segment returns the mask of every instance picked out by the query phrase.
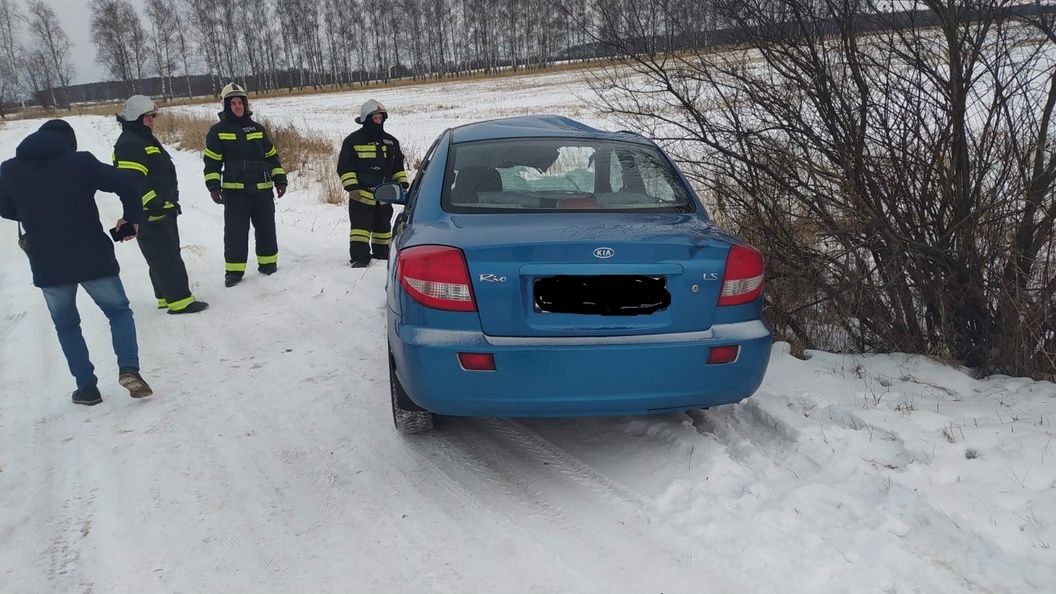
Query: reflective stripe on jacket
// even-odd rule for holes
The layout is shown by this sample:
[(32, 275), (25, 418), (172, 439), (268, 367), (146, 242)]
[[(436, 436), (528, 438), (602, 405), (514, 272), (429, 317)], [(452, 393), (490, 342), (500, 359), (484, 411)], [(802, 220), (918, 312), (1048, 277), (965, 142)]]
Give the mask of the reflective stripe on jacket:
[(275, 185), (286, 185), (287, 179), (276, 149), (263, 126), (253, 121), (247, 116), (236, 121), (222, 112), (220, 121), (213, 125), (207, 134), (204, 156), (204, 178), (207, 188), (270, 193)]
[(123, 131), (115, 144), (112, 159), (114, 166), (119, 169), (132, 171), (146, 176), (147, 191), (142, 197), (143, 210), (148, 214), (148, 221), (158, 220), (167, 215), (178, 212), (178, 181), (175, 167), (170, 156), (148, 128), (139, 123), (122, 123)]
[(406, 183), (408, 178), (405, 169), (405, 159), (397, 139), (384, 131), (379, 137), (374, 137), (362, 128), (351, 133), (344, 139), (338, 159), (337, 169), (343, 188), (348, 191), (358, 190), (358, 195), (350, 195), (350, 198), (369, 205), (375, 204), (372, 189), (386, 181)]

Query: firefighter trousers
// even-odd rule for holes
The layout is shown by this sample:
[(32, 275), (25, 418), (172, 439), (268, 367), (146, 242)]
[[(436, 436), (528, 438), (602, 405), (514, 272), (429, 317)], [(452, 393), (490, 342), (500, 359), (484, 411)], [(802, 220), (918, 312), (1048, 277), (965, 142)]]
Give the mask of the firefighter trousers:
[(387, 259), (392, 236), (391, 227), (393, 208), (391, 204), (381, 203), (370, 205), (354, 200), (349, 200), (350, 238), (349, 254), (351, 262), (368, 262), (372, 257), (380, 259)]
[(180, 241), (176, 214), (172, 213), (157, 221), (145, 221), (139, 225), (137, 241), (149, 268), (149, 275), (159, 307), (170, 307), (177, 310), (187, 306), (193, 299), (189, 286), (188, 275), (181, 254)]
[(224, 244), (225, 272), (230, 273), (241, 274), (245, 272), (249, 253), (248, 244), (249, 228), (253, 227), (258, 268), (267, 264), (277, 264), (277, 244), (274, 197), (271, 193), (256, 192), (252, 193), (228, 190), (224, 191)]

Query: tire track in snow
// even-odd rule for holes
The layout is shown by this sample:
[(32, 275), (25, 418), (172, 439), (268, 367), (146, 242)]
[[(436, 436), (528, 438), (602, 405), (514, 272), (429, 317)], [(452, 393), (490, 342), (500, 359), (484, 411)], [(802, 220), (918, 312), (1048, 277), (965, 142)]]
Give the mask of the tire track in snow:
[[(651, 510), (645, 498), (597, 471), (516, 421), (504, 419), (447, 420), (451, 429), (440, 428), (445, 463), (437, 466), (457, 483), (487, 480), (506, 496), (500, 506), (493, 498), (486, 502), (488, 510), (506, 514), (519, 530), (546, 544), (562, 546), (561, 558), (576, 560), (578, 570), (596, 584), (607, 584), (609, 590), (636, 592), (696, 592), (702, 578), (719, 591), (750, 591), (749, 585), (732, 583), (730, 579), (716, 578), (724, 573), (706, 552), (708, 543), (688, 542)], [(642, 564), (652, 567), (647, 576), (639, 576)], [(475, 498), (480, 496), (467, 491), (466, 496)]]
[[(425, 437), (429, 441), (416, 444), (423, 454), (421, 460), (427, 464), (428, 475), (435, 478), (433, 485), (437, 495), (433, 500), (437, 510), (452, 516), (472, 518), (471, 530), (475, 533), (483, 531), (497, 536), (492, 541), (503, 547), (501, 540), (517, 534), (518, 545), (530, 547), (532, 558), (546, 558), (548, 562), (548, 574), (566, 580), (566, 591), (571, 592), (601, 594), (608, 591), (600, 586), (597, 576), (588, 574), (567, 555), (559, 555), (551, 549), (552, 536), (526, 526), (525, 519), (530, 517), (506, 509), (511, 505), (505, 498), (497, 500), (491, 497), (502, 484), (482, 463), (438, 434)], [(541, 592), (548, 591), (542, 584), (532, 584)], [(478, 488), (482, 483), (490, 487), (482, 490)], [(525, 535), (531, 536), (526, 543)]]
[(0, 341), (6, 340), (7, 338), (26, 315), (26, 310), (15, 314), (4, 316), (3, 324), (0, 328)]
[[(34, 515), (28, 521), (38, 527), (35, 537), (36, 543), (43, 545), (39, 553), (40, 562), (37, 566), (45, 570), (46, 582), (57, 591), (92, 591), (92, 584), (86, 580), (80, 566), (82, 540), (90, 529), (93, 516), (91, 504), (95, 497), (94, 493), (81, 493), (74, 487), (81, 484), (80, 466), (68, 467), (60, 474), (53, 469), (64, 465), (57, 463), (63, 456), (63, 451), (70, 452), (70, 448), (64, 443), (55, 443), (55, 434), (61, 428), (68, 428), (69, 421), (51, 416), (34, 422), (32, 439), (34, 451), (43, 458), (57, 460), (41, 466), (47, 474), (30, 479), (38, 486), (31, 505)], [(73, 454), (80, 456), (79, 452), (74, 450)]]
[(651, 516), (650, 506), (647, 499), (640, 494), (606, 476), (563, 450), (523, 424), (511, 419), (490, 419), (493, 430), (532, 452), (547, 465), (552, 465), (569, 479), (615, 503), (631, 509), (637, 515), (644, 518)]

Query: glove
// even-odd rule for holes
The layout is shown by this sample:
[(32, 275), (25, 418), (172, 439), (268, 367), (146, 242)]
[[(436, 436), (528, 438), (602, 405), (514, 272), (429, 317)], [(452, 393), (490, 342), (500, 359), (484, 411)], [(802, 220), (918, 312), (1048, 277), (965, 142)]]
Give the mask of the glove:
[(403, 190), (406, 191), (409, 189), (409, 183), (405, 182), (401, 182), (400, 185)]
[(276, 187), (277, 197), (279, 198), (283, 197), (286, 192), (287, 188), (287, 184), (277, 184)]
[(214, 203), (219, 204), (224, 204), (223, 193), (219, 187), (214, 189), (210, 189), (210, 194), (212, 199)]

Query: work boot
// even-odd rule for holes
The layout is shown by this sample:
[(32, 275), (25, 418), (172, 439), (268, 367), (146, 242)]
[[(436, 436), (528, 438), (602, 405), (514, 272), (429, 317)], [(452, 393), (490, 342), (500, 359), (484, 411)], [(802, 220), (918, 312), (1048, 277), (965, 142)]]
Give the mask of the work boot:
[(225, 282), (224, 280), (225, 287), (232, 287), (238, 284), (242, 279), (243, 275), (239, 273), (226, 273), (225, 276)]
[(102, 402), (102, 400), (100, 392), (96, 386), (85, 386), (77, 389), (72, 395), (72, 402), (81, 405), (92, 406)]
[(270, 264), (265, 264), (258, 266), (258, 272), (265, 275), (269, 275), (274, 274), (277, 270), (277, 264), (272, 263)]
[(137, 369), (127, 368), (122, 368), (119, 373), (119, 384), (128, 390), (132, 398), (141, 398), (151, 396), (153, 392), (149, 385), (143, 379)]
[(370, 264), (370, 259), (366, 260), (351, 260), (351, 268), (367, 268)]
[(209, 304), (203, 301), (195, 300), (182, 309), (177, 310), (169, 308), (168, 314), (175, 314), (198, 313), (208, 308)]

